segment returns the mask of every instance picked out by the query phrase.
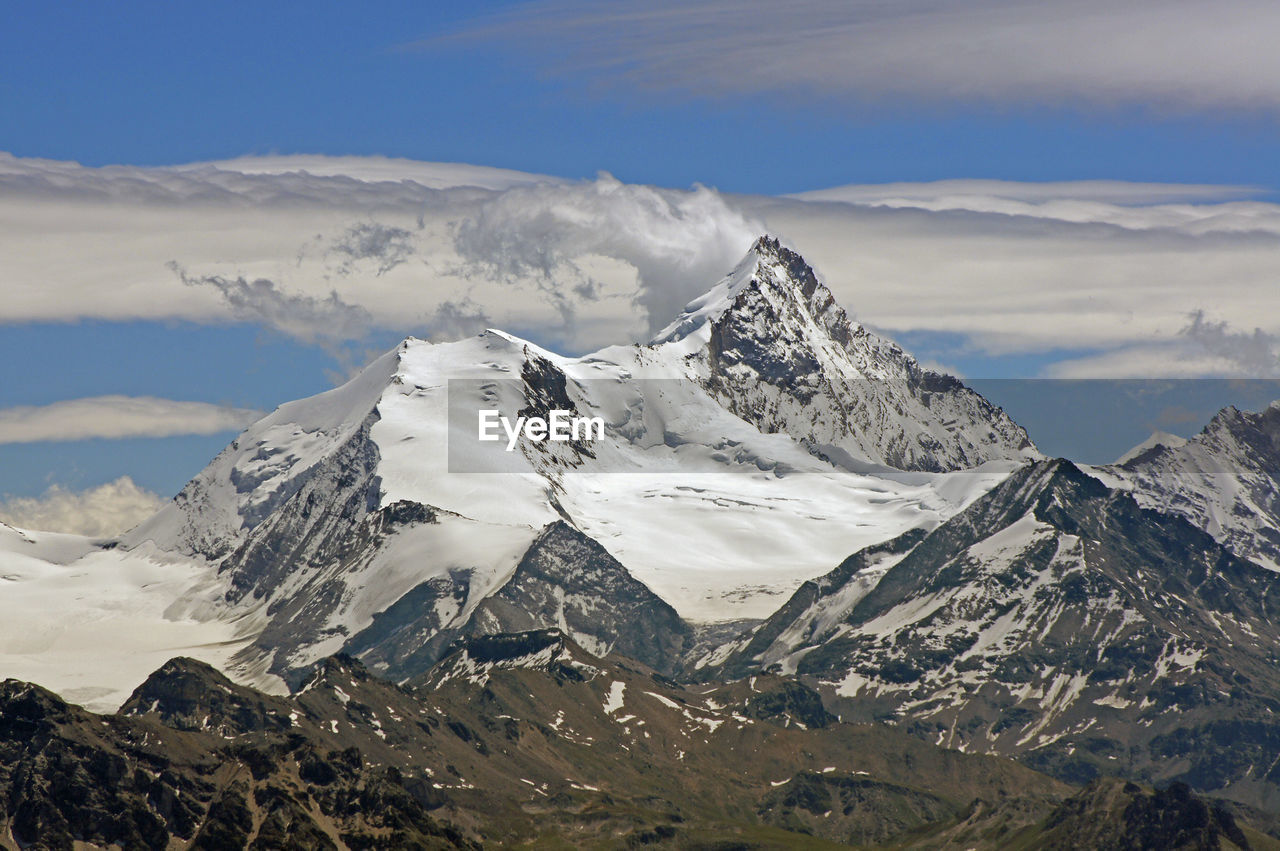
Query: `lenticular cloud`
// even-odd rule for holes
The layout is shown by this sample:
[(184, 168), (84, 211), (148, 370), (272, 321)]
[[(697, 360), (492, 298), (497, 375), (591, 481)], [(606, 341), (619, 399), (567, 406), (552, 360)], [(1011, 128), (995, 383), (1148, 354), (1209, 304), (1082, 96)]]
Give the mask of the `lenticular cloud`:
[[(705, 187), (681, 190), (623, 183), (609, 176), (573, 181), (470, 167), (378, 159), (303, 157), (164, 168), (92, 167), (0, 155), (0, 269), (5, 287), (0, 323), (94, 319), (255, 323), (336, 354), (361, 349), (373, 335), (457, 339), (492, 325), (562, 351), (579, 353), (648, 338), (731, 269), (756, 237), (768, 231), (802, 252), (857, 320), (908, 343), (923, 358), (950, 362), (974, 351), (999, 357), (1034, 354), (1079, 374), (1255, 375), (1260, 360), (1240, 353), (1239, 333), (1266, 342), (1280, 335), (1274, 280), (1280, 261), (1280, 204), (1252, 199), (1249, 187), (1084, 182), (1045, 184), (974, 181), (849, 186), (785, 197), (727, 195)], [(1188, 316), (1204, 308), (1207, 319), (1188, 334)], [(1233, 332), (1216, 334), (1209, 320)]]
[(1054, 3), (1019, 0), (852, 0), (794, 0), (784, 8), (766, 0), (622, 0), (607, 4), (568, 0), (529, 3), (474, 23), (465, 31), (430, 43), (461, 39), (508, 44), (551, 69), (634, 90), (701, 96), (807, 95), (856, 103), (906, 99), (929, 102), (1045, 105), (1058, 103), (1091, 108), (1140, 105), (1169, 111), (1220, 109), (1277, 111), (1280, 107), (1280, 54), (1273, 48), (1280, 29), (1280, 7), (1270, 0), (1076, 0)]

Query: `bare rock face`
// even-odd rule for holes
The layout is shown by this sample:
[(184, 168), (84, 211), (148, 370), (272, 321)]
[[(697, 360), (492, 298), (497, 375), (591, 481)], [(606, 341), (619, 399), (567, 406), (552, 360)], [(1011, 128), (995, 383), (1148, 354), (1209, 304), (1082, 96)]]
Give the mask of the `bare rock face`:
[(692, 641), (692, 629), (680, 619), (674, 609), (637, 580), (599, 544), (565, 522), (556, 522), (544, 529), (521, 558), (510, 578), (476, 605), (469, 618), (461, 624), (444, 628), (432, 618), (434, 601), (449, 593), (465, 596), (466, 586), (441, 582), (415, 590), (375, 620), (374, 625), (354, 637), (347, 649), (399, 680), (425, 673), (460, 636), (478, 636), (556, 628), (599, 655), (617, 652), (669, 673), (675, 673)]
[(1057, 851), (1085, 847), (1103, 849), (1116, 848), (1209, 849), (1250, 848), (1249, 842), (1231, 814), (1222, 808), (1195, 796), (1186, 784), (1176, 783), (1163, 789), (1148, 791), (1131, 782), (1107, 780), (1096, 781), (1061, 805), (1046, 822), (1036, 847)]
[(897, 469), (934, 472), (972, 468), (990, 460), (1027, 459), (1037, 455), (1028, 435), (1003, 412), (955, 378), (925, 369), (901, 348), (852, 321), (800, 255), (763, 236), (731, 277), (720, 285), (716, 303), (699, 305), (657, 338), (661, 342), (674, 342), (692, 336), (705, 339), (706, 385), (713, 395), (734, 413), (766, 432), (786, 433), (836, 462), (867, 462)]
[(262, 732), (283, 732), (293, 727), (287, 712), (282, 711), (280, 703), (252, 689), (235, 684), (211, 666), (193, 659), (178, 657), (171, 660), (140, 685), (118, 711), (119, 715), (129, 717), (147, 716), (160, 720), (165, 726), (184, 731), (204, 731), (223, 736)]
[[(128, 713), (106, 718), (69, 705), (39, 687), (10, 680), (0, 684), (0, 834), (21, 848), (54, 849), (122, 847), (160, 851), (179, 843), (185, 847), (210, 849), (378, 847), (477, 848), (457, 830), (440, 824), (408, 790), (402, 772), (364, 765), (358, 749), (335, 750), (313, 723), (301, 721), (297, 705), (232, 685), (226, 678), (204, 665), (181, 659), (169, 663), (140, 688)], [(191, 713), (204, 708), (214, 713), (205, 724)], [(142, 699), (151, 699), (154, 710), (140, 709)], [(273, 721), (261, 725), (263, 718), (284, 719), (284, 728)]]

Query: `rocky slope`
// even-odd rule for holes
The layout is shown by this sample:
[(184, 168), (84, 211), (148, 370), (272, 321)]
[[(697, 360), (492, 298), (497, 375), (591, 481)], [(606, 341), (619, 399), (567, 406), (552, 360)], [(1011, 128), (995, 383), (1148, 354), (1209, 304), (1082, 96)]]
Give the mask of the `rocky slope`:
[(1231, 849), (1271, 846), (1270, 838), (1254, 834), (1252, 842), (1234, 818), (1220, 807), (1196, 798), (1185, 784), (1174, 784), (1165, 789), (1150, 792), (1129, 781), (1096, 781), (1064, 803), (1035, 833), (1032, 847), (1053, 851), (1083, 848), (1105, 849), (1135, 848), (1186, 849), (1212, 848)]
[(741, 675), (761, 669), (795, 672), (820, 684), (847, 716), (888, 719), (946, 747), (1010, 755), (1076, 783), (1107, 773), (1162, 782), (1181, 780), (1198, 789), (1269, 808), (1279, 801), (1280, 726), (1276, 721), (1280, 591), (1273, 574), (1235, 555), (1184, 519), (1147, 510), (1063, 460), (1026, 467), (929, 535), (914, 534), (859, 552), (827, 576), (806, 584), (780, 612), (718, 657), (704, 659), (703, 676)]
[(549, 525), (532, 543), (505, 584), (479, 601), (466, 621), (457, 626), (444, 626), (436, 616), (441, 596), (460, 609), (467, 603), (456, 584), (442, 586), (448, 596), (439, 595), (440, 586), (420, 586), (374, 618), (373, 624), (347, 642), (346, 648), (385, 675), (401, 680), (420, 673), (440, 658), (445, 648), (458, 637), (517, 632), (541, 628), (558, 628), (601, 655), (616, 651), (661, 671), (676, 672), (693, 633), (671, 607), (634, 578), (600, 545), (563, 521)]
[[(240, 690), (208, 667), (179, 662), (158, 673), (148, 687), (154, 704), (170, 699), (178, 708), (168, 726), (155, 717), (95, 716), (34, 685), (7, 680), (0, 690), (0, 847), (45, 849), (98, 848), (164, 849), (176, 846), (197, 849), (270, 848), (314, 849), (408, 847), (438, 849), (479, 847), (456, 830), (431, 817), (396, 770), (368, 764), (356, 748), (338, 748), (335, 740), (290, 720), (291, 708), (274, 699)], [(205, 700), (224, 710), (221, 715), (189, 714)]]
[(1280, 572), (1280, 401), (1256, 414), (1229, 407), (1219, 412), (1199, 434), (1186, 442), (1167, 441), (1114, 466), (1097, 471), (1110, 484), (1129, 490), (1142, 506), (1184, 516), (1239, 555)]
[[(876, 842), (951, 819), (979, 795), (1013, 817), (1005, 832), (1051, 811), (1066, 789), (1011, 762), (938, 750), (901, 734), (833, 724), (810, 730), (775, 726), (775, 716), (758, 704), (750, 717), (714, 695), (688, 692), (636, 665), (592, 657), (554, 631), (465, 641), (430, 677), (430, 691), (409, 692), (377, 679), (352, 659), (328, 659), (295, 698), (273, 698), (232, 684), (205, 665), (177, 659), (156, 673), (115, 717), (101, 718), (71, 707), (35, 687), (9, 682), (0, 701), (2, 820), (16, 841), (58, 848), (65, 841), (163, 848), (170, 837), (201, 847), (462, 847), (471, 839), (501, 844), (542, 836), (580, 846), (739, 837), (746, 847), (804, 846), (817, 836), (836, 841)], [(756, 704), (766, 703), (779, 684), (759, 680)]]
[(973, 468), (987, 461), (1031, 458), (1037, 454), (1026, 432), (1001, 411), (957, 379), (925, 369), (899, 347), (852, 321), (802, 257), (766, 236), (758, 240), (742, 264), (718, 286), (694, 303), (654, 340), (658, 343), (688, 347), (702, 372), (700, 379), (721, 404), (764, 431), (785, 433), (838, 462), (870, 462), (904, 470), (941, 471)]
[(688, 689), (625, 657), (594, 657), (555, 630), (463, 638), (412, 690), (379, 679), (349, 656), (326, 659), (293, 698), (269, 696), (235, 684), (204, 664), (176, 658), (150, 677), (115, 716), (92, 715), (28, 684), (6, 681), (0, 696), (0, 848), (372, 848), (565, 847), (656, 847), (817, 848), (825, 847), (986, 848), (1070, 847), (1071, 838), (1095, 837), (1099, 847), (1272, 848), (1278, 843), (1182, 786), (1155, 792), (1115, 781), (1076, 790), (1008, 760), (939, 749), (892, 728), (844, 723), (823, 710), (816, 694), (792, 679), (763, 674), (724, 687)]

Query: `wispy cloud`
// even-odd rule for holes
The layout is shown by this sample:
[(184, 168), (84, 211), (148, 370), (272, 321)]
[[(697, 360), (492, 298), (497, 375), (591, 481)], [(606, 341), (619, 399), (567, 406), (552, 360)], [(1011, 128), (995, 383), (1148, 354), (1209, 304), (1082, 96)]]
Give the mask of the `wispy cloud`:
[(105, 395), (60, 401), (40, 406), (19, 406), (0, 408), (0, 444), (71, 441), (96, 438), (164, 437), (178, 435), (200, 435), (239, 430), (259, 416), (261, 412), (201, 402), (181, 401), (144, 396)]
[(1077, 201), (1126, 206), (1235, 200), (1261, 194), (1264, 190), (1247, 186), (1208, 184), (1179, 184), (1100, 180), (1026, 182), (989, 179), (948, 179), (923, 182), (896, 182), (873, 184), (853, 184), (799, 193), (787, 196), (806, 200), (831, 201), (866, 204), (935, 204), (947, 199), (957, 207), (967, 209), (996, 200), (1040, 204), (1048, 202)]
[[(1127, 345), (1080, 357), (1065, 358), (1049, 366), (1045, 371), (1047, 377), (1063, 379), (1195, 379), (1219, 377), (1258, 377), (1242, 371), (1239, 364), (1212, 354), (1184, 339), (1171, 341), (1166, 338)], [(1170, 421), (1163, 426), (1174, 424)]]
[(11, 497), (0, 501), (0, 521), (25, 529), (79, 534), (94, 537), (114, 536), (128, 530), (153, 514), (165, 505), (165, 499), (137, 485), (126, 475), (114, 481), (80, 491), (71, 490), (55, 484), (38, 497)]
[(441, 341), (456, 340), (477, 334), (495, 324), (482, 308), (469, 300), (451, 301), (440, 303), (426, 323), (428, 333), (433, 340)]
[(1229, 326), (1227, 322), (1207, 319), (1204, 310), (1197, 310), (1190, 315), (1188, 324), (1180, 333), (1188, 339), (1198, 344), (1211, 354), (1224, 359), (1237, 366), (1245, 375), (1257, 377), (1280, 377), (1280, 335), (1267, 333), (1256, 327), (1252, 332), (1237, 331)]
[(1068, 358), (1051, 365), (1046, 372), (1054, 378), (1218, 378), (1271, 379), (1280, 378), (1280, 336), (1256, 328), (1251, 332), (1238, 331), (1227, 322), (1210, 320), (1203, 310), (1197, 309), (1187, 316), (1184, 325), (1175, 333), (1081, 357)]
[(351, 226), (332, 243), (331, 252), (343, 256), (340, 272), (346, 275), (352, 274), (360, 261), (370, 261), (377, 275), (382, 275), (403, 264), (415, 253), (411, 232), (407, 229), (374, 222), (361, 222)]
[(575, 0), (544, 0), (478, 21), (452, 38), (495, 40), (533, 54), (548, 67), (608, 84), (694, 96), (796, 94), (870, 101), (906, 98), (937, 102), (961, 101), (1042, 106), (1048, 103), (1109, 107), (1135, 104), (1170, 110), (1217, 108), (1277, 110), (1280, 106), (1280, 53), (1273, 48), (1280, 33), (1280, 6), (1268, 0), (1076, 0), (1059, 4), (1022, 0), (858, 0), (798, 0), (783, 6), (764, 0), (626, 0), (604, 4)]
[(562, 178), (507, 169), (461, 163), (426, 162), (401, 158), (374, 156), (275, 155), (271, 156), (245, 156), (232, 159), (174, 167), (172, 171), (205, 173), (215, 169), (228, 175), (305, 175), (315, 177), (355, 180), (365, 183), (382, 183), (409, 184), (411, 188), (425, 188), (433, 190), (470, 187), (488, 190), (500, 190), (522, 185), (565, 182)]
[(454, 224), (453, 246), (463, 261), (463, 274), (480, 274), (496, 280), (534, 279), (557, 304), (567, 324), (579, 303), (598, 300), (598, 288), (581, 263), (584, 257), (602, 256), (627, 263), (636, 274), (635, 301), (643, 307), (652, 331), (659, 329), (687, 303), (729, 270), (764, 229), (763, 223), (729, 206), (718, 192), (701, 186), (685, 192), (625, 184), (604, 173), (593, 182), (516, 188), (490, 197)]
[(249, 280), (242, 276), (233, 278), (216, 275), (191, 275), (176, 262), (172, 261), (167, 265), (187, 287), (208, 287), (218, 292), (236, 319), (258, 323), (308, 344), (330, 345), (362, 338), (372, 329), (373, 319), (365, 308), (345, 302), (335, 290), (321, 298), (306, 294), (286, 292), (272, 280), (261, 278)]

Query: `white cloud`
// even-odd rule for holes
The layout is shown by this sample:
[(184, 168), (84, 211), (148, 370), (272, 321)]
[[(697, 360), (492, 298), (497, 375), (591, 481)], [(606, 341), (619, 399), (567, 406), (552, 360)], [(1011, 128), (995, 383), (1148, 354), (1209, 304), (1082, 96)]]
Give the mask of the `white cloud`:
[(319, 155), (278, 155), (274, 156), (253, 156), (174, 167), (176, 171), (200, 171), (210, 169), (253, 175), (274, 175), (301, 173), (321, 177), (350, 178), (365, 182), (409, 182), (432, 189), (444, 189), (464, 187), (498, 190), (529, 184), (563, 182), (561, 178), (506, 169), (459, 163), (436, 163), (378, 156), (342, 157)]
[(690, 300), (704, 291), (736, 263), (764, 229), (762, 224), (729, 207), (718, 193), (701, 186), (687, 192), (664, 191), (653, 187), (624, 184), (606, 174), (591, 183), (521, 187), (492, 196), (454, 225), (454, 248), (463, 260), (463, 273), (479, 273), (496, 280), (534, 278), (556, 303), (569, 323), (581, 303), (595, 300), (596, 283), (577, 261), (583, 257), (602, 256), (622, 261), (636, 270), (636, 301), (645, 309), (651, 332), (659, 329)]
[[(376, 328), (444, 340), (495, 325), (571, 352), (643, 339), (729, 269), (759, 231), (777, 233), (801, 251), (856, 318), (889, 333), (936, 332), (959, 335), (967, 352), (1051, 355), (1085, 369), (1099, 354), (1182, 345), (1177, 374), (1197, 363), (1208, 374), (1222, 374), (1223, 364), (1181, 333), (1197, 309), (1231, 328), (1280, 336), (1280, 299), (1274, 284), (1280, 261), (1280, 204), (1248, 200), (1250, 188), (1097, 182), (1041, 184), (971, 181), (843, 187), (802, 197), (730, 196), (703, 188), (679, 190), (624, 184), (605, 176), (593, 181), (544, 181), (535, 176), (504, 188), (423, 186), (412, 175), (468, 176), (464, 167), (381, 160), (306, 158), (320, 175), (296, 169), (246, 174), (208, 166), (158, 169), (94, 168), (0, 156), (0, 277), (5, 283), (0, 322), (93, 319), (252, 321), (333, 349)], [(1150, 356), (1151, 376), (1175, 374)], [(166, 266), (173, 260), (184, 270), (189, 287)]]
[[(651, 323), (632, 301), (666, 315), (731, 266), (759, 229), (712, 190), (675, 191), (623, 184), (609, 177), (583, 183), (504, 176), (506, 189), (477, 188), (479, 167), (312, 157), (250, 174), (228, 171), (240, 162), (155, 169), (124, 167), (93, 168), (0, 156), (0, 272), (5, 275), (7, 299), (0, 306), (0, 321), (179, 318), (203, 322), (252, 319), (306, 341), (359, 337), (372, 326), (441, 335), (471, 323), (443, 322), (458, 305), (473, 305), (498, 325), (541, 333), (546, 340), (580, 350), (643, 335)], [(452, 177), (469, 185), (434, 188), (414, 182), (418, 176), (440, 185)], [(172, 262), (185, 274), (178, 280), (167, 267)]]
[(1156, 376), (1164, 378), (1280, 378), (1280, 335), (1266, 333), (1256, 327), (1250, 332), (1238, 331), (1226, 322), (1214, 320), (1198, 309), (1190, 313), (1181, 329), (1171, 337), (1130, 345), (1084, 357), (1063, 359), (1049, 368), (1049, 376), (1057, 378), (1143, 378)]
[(165, 505), (165, 501), (157, 495), (136, 485), (127, 475), (114, 481), (81, 491), (69, 490), (55, 484), (39, 497), (12, 497), (0, 502), (0, 521), (25, 529), (71, 533), (95, 537), (110, 537), (126, 531), (152, 515)]
[(1049, 181), (1034, 183), (988, 179), (949, 179), (925, 182), (904, 182), (869, 184), (853, 184), (793, 194), (787, 197), (809, 200), (870, 204), (894, 202), (902, 206), (910, 206), (910, 202), (935, 203), (940, 199), (954, 199), (961, 208), (976, 209), (963, 204), (986, 203), (994, 199), (1024, 202), (1030, 204), (1060, 201), (1082, 201), (1118, 205), (1143, 205), (1194, 201), (1207, 202), (1229, 200), (1260, 194), (1257, 188), (1231, 185), (1146, 183), (1109, 180)]
[(479, 21), (455, 38), (502, 41), (555, 69), (644, 90), (703, 96), (795, 93), (868, 101), (908, 98), (932, 102), (959, 101), (1042, 106), (1047, 103), (1113, 106), (1137, 104), (1176, 110), (1215, 107), (1274, 110), (1280, 106), (1280, 6), (1269, 0), (1079, 0), (1051, 3), (1028, 0), (865, 0), (796, 0), (783, 6), (764, 0), (628, 0), (604, 4), (575, 0), (545, 0)]
[(446, 339), (461, 339), (469, 336), (473, 336), (494, 325), (494, 323), (481, 307), (467, 300), (461, 302), (445, 301), (439, 305), (427, 323), (428, 329), (436, 336)]
[(1205, 311), (1197, 310), (1191, 314), (1189, 324), (1180, 332), (1183, 336), (1202, 347), (1206, 352), (1232, 363), (1244, 374), (1261, 377), (1280, 377), (1280, 335), (1266, 333), (1255, 327), (1251, 333), (1234, 330), (1225, 322), (1206, 318)]
[(1251, 187), (1089, 181), (1029, 183), (983, 180), (951, 180), (922, 183), (851, 185), (787, 196), (801, 200), (940, 212), (962, 211), (1043, 219), (1080, 224), (1110, 224), (1136, 230), (1175, 229), (1183, 234), (1266, 232), (1280, 234), (1280, 207), (1272, 203), (1233, 200), (1260, 193)]
[[(1280, 207), (1264, 203), (1257, 229), (1237, 230), (1225, 203), (1200, 205), (1180, 223), (1169, 224), (1174, 205), (1106, 208), (1097, 220), (1069, 221), (1047, 214), (1010, 214), (964, 209), (936, 210), (756, 199), (749, 208), (773, 230), (786, 234), (825, 277), (843, 304), (866, 323), (892, 332), (931, 331), (962, 335), (976, 351), (994, 355), (1119, 348), (1177, 339), (1191, 312), (1210, 304), (1217, 319), (1239, 327), (1261, 326), (1265, 333), (1280, 333), (1280, 296), (1274, 288), (1274, 270), (1280, 267)], [(1112, 221), (1123, 215), (1129, 218), (1123, 226)]]
[(178, 435), (200, 435), (239, 430), (260, 416), (260, 412), (202, 402), (180, 401), (142, 396), (105, 395), (60, 401), (40, 406), (14, 406), (0, 409), (0, 444), (70, 441), (97, 438), (163, 437)]
[(1062, 379), (1138, 379), (1155, 378), (1186, 379), (1216, 377), (1258, 377), (1242, 370), (1239, 364), (1184, 342), (1171, 342), (1161, 341), (1140, 345), (1126, 346), (1092, 355), (1064, 359), (1054, 364), (1046, 371), (1049, 378)]

